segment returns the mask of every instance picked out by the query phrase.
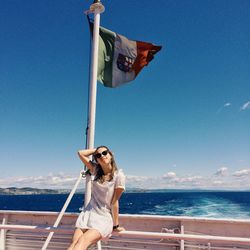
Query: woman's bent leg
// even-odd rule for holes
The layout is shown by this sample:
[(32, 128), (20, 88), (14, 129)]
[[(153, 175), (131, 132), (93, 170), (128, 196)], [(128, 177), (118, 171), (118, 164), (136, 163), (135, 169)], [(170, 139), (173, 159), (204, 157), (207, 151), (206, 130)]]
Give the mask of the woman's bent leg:
[(73, 250), (75, 245), (76, 245), (81, 236), (83, 236), (84, 232), (88, 231), (86, 230), (84, 230), (77, 228), (74, 233), (74, 235), (73, 235), (71, 244), (67, 250)]
[(82, 236), (81, 235), (77, 242), (74, 246), (73, 250), (86, 250), (88, 246), (89, 246), (95, 243), (102, 238), (100, 232), (94, 229), (90, 229), (85, 232), (84, 232)]

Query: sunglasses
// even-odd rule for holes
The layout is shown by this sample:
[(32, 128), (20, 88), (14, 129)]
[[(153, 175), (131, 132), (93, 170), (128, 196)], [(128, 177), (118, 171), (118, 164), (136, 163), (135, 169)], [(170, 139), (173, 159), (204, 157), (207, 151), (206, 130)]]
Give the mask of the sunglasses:
[(108, 150), (104, 150), (103, 152), (95, 154), (94, 156), (97, 158), (101, 158), (103, 156), (101, 155), (106, 156), (108, 154)]

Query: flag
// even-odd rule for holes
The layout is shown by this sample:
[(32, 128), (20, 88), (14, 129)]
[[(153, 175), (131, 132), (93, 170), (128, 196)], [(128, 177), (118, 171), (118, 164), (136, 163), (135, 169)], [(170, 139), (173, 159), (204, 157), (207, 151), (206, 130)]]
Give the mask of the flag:
[(99, 43), (98, 66), (98, 75), (97, 77), (100, 82), (104, 84), (104, 86), (113, 88), (124, 84), (135, 79), (144, 66), (148, 65), (149, 62), (153, 59), (155, 54), (161, 49), (161, 46), (157, 46), (150, 43), (130, 40), (123, 36), (100, 26), (99, 35)]

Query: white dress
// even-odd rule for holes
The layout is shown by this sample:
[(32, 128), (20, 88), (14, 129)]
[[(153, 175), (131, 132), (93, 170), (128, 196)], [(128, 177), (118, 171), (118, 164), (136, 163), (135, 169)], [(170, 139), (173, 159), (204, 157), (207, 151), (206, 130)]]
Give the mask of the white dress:
[(103, 238), (108, 237), (112, 233), (113, 229), (113, 221), (111, 213), (111, 204), (115, 188), (120, 188), (125, 189), (125, 176), (122, 170), (119, 170), (114, 173), (114, 178), (110, 181), (106, 181), (103, 183), (99, 183), (98, 181), (94, 181), (95, 174), (95, 170), (96, 166), (94, 164), (94, 170), (91, 177), (91, 199), (89, 203), (85, 209), (81, 212), (76, 222), (76, 227), (83, 229), (95, 229), (99, 231)]

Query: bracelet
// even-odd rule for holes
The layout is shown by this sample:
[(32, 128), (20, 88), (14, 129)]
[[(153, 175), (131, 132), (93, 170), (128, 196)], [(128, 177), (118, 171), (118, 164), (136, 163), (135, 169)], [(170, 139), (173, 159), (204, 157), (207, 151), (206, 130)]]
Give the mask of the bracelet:
[(113, 230), (117, 229), (119, 226), (119, 224), (118, 224), (114, 226), (113, 225)]

